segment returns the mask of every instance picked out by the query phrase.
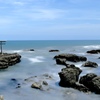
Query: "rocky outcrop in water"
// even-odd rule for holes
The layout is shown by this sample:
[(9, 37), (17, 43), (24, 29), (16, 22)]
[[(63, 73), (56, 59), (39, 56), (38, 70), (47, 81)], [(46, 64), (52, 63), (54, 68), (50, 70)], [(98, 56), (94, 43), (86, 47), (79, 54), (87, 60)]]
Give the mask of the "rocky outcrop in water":
[(49, 52), (59, 52), (59, 50), (49, 50)]
[(81, 84), (78, 83), (79, 76), (82, 71), (80, 68), (76, 67), (74, 66), (76, 65), (71, 66), (73, 65), (68, 65), (67, 68), (63, 68), (61, 72), (59, 73), (58, 73), (60, 77), (60, 80), (59, 85), (63, 87), (71, 87), (80, 91), (87, 92), (89, 92), (89, 89), (85, 86)]
[(88, 88), (89, 90), (98, 94), (100, 94), (100, 76), (97, 76), (97, 75), (93, 73), (90, 73), (86, 75), (81, 77), (79, 82)]
[[(57, 55), (53, 58), (55, 59), (60, 59), (58, 58), (62, 59), (66, 59), (66, 61), (76, 62), (83, 61), (87, 61), (87, 58), (83, 56), (78, 56), (74, 54), (61, 54)], [(57, 61), (58, 60), (56, 60), (56, 61)]]
[(40, 89), (41, 91), (42, 87), (41, 83), (37, 82), (34, 82), (31, 86), (32, 88), (39, 89)]
[(56, 60), (56, 64), (62, 65), (66, 65), (66, 59), (65, 58), (61, 59), (62, 58), (57, 58)]
[(94, 62), (89, 61), (85, 62), (82, 66), (85, 67), (92, 67), (94, 68), (98, 67), (98, 64)]
[(4, 54), (0, 54), (0, 69), (4, 69), (9, 67), (10, 66), (14, 65), (20, 62), (21, 60), (21, 56), (19, 54), (15, 53), (10, 54), (6, 53), (2, 53)]
[(92, 54), (96, 54), (100, 53), (100, 49), (96, 49), (98, 50), (92, 50), (86, 52)]
[(60, 81), (59, 85), (65, 87), (72, 87), (78, 80), (79, 76), (82, 71), (80, 68), (76, 67), (70, 67), (66, 68), (63, 68), (60, 73), (58, 73), (60, 77)]

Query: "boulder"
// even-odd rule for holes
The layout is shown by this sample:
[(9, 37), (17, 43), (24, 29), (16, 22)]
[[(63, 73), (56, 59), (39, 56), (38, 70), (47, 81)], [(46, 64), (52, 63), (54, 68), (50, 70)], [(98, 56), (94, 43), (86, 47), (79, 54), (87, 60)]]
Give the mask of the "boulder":
[(72, 87), (74, 83), (75, 84), (78, 80), (79, 76), (82, 71), (80, 68), (72, 66), (73, 67), (63, 68), (62, 71), (58, 73), (60, 78), (60, 80), (59, 85), (63, 87)]
[(71, 87), (73, 88), (83, 92), (87, 92), (85, 93), (90, 92), (88, 88), (85, 86), (81, 84), (77, 83), (76, 83)]
[(54, 58), (54, 59), (58, 59), (58, 58), (62, 59), (66, 59), (66, 61), (77, 62), (82, 61), (86, 61), (88, 59), (86, 57), (82, 56), (78, 56), (74, 54), (58, 54), (60, 55), (56, 55)]
[(64, 58), (65, 59), (57, 58), (56, 60), (56, 64), (65, 65), (66, 65), (66, 59)]
[(79, 83), (80, 83), (87, 87), (88, 89), (89, 87), (89, 90), (98, 94), (100, 94), (100, 77), (93, 73), (90, 73), (86, 75), (81, 77)]
[(79, 83), (80, 83), (84, 85), (89, 88), (92, 88), (90, 84), (91, 80), (96, 77), (97, 77), (97, 75), (93, 73), (90, 73), (85, 75), (81, 77), (80, 78)]
[(42, 87), (41, 83), (37, 82), (35, 82), (30, 86), (33, 88), (38, 89), (42, 89)]
[(100, 76), (98, 77), (93, 78), (91, 82), (90, 81), (91, 88), (90, 89), (97, 94), (100, 94)]
[(48, 85), (49, 84), (45, 81), (44, 80), (42, 84), (44, 85)]
[(94, 68), (98, 67), (98, 64), (94, 62), (89, 61), (85, 62), (82, 66), (85, 67), (92, 67)]
[(34, 51), (34, 49), (29, 49), (29, 51)]
[(100, 49), (96, 49), (98, 50), (92, 50), (86, 52), (92, 54), (96, 54), (100, 53)]
[(59, 52), (59, 50), (49, 50), (49, 52)]
[(0, 57), (0, 69), (4, 69), (9, 67), (10, 66), (14, 65), (20, 62), (21, 60), (21, 56), (19, 54), (15, 53), (10, 54), (4, 53), (5, 54), (1, 54)]
[(0, 95), (0, 100), (4, 100), (4, 99), (3, 95)]

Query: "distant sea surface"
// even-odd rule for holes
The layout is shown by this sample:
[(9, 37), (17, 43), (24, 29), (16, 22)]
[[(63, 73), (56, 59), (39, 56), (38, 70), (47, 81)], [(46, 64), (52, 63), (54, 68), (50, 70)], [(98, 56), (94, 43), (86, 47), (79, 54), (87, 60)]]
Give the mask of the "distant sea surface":
[[(100, 54), (96, 54), (90, 55), (92, 54), (87, 54), (86, 51), (94, 49), (100, 49), (100, 40), (28, 40), (30, 41), (26, 40), (23, 41), (6, 41), (5, 45), (3, 45), (3, 52), (14, 53), (18, 53), (22, 56), (21, 61), (21, 62), (13, 66), (10, 66), (8, 69), (0, 70), (0, 95), (2, 95), (4, 96), (4, 100), (100, 100), (100, 95), (97, 95), (93, 93), (87, 94), (71, 88), (63, 88), (58, 85), (60, 79), (58, 75), (58, 71), (59, 73), (63, 67), (64, 68), (66, 66), (56, 65), (56, 63), (54, 59), (53, 61), (53, 57), (58, 54), (64, 53), (68, 53), (85, 56), (90, 61), (92, 61), (98, 63), (98, 68), (84, 68), (80, 66), (85, 62), (74, 63), (77, 67), (81, 68), (83, 71), (80, 76), (82, 76), (88, 73), (92, 73), (91, 72), (95, 73), (100, 76), (100, 59), (97, 58), (100, 57)], [(42, 91), (34, 89), (31, 88), (32, 80), (31, 80), (27, 82), (24, 81), (25, 79), (35, 77), (33, 76), (37, 76), (37, 80), (36, 78), (34, 81), (41, 80), (42, 78), (48, 82), (48, 84), (49, 90)], [(53, 78), (50, 80), (46, 79), (42, 77), (45, 74), (47, 74), (51, 76)], [(50, 52), (48, 51), (52, 49), (57, 49), (60, 51), (58, 52)], [(19, 83), (21, 84), (21, 88), (16, 88)], [(15, 79), (18, 81), (14, 82), (10, 79)], [(34, 49), (34, 51), (27, 51), (30, 49)]]

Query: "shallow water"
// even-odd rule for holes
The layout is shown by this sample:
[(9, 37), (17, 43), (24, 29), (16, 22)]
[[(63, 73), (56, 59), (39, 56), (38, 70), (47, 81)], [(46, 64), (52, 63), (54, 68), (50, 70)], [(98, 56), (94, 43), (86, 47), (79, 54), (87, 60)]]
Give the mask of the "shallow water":
[[(85, 62), (74, 63), (77, 67), (81, 68), (83, 71), (80, 76), (82, 76), (88, 73), (92, 72), (98, 74), (96, 75), (100, 75), (100, 59), (97, 58), (100, 57), (100, 54), (91, 55), (86, 53), (87, 50), (95, 49), (99, 49), (100, 46), (98, 41), (93, 42), (89, 41), (81, 42), (83, 41), (78, 42), (68, 41), (51, 42), (50, 41), (46, 43), (44, 40), (41, 44), (41, 42), (39, 42), (36, 44), (32, 45), (33, 42), (34, 44), (34, 40), (31, 44), (28, 44), (27, 41), (21, 42), (20, 40), (19, 42), (17, 41), (12, 43), (12, 41), (9, 42), (5, 45), (4, 50), (6, 52), (12, 53), (15, 52), (19, 53), (22, 56), (21, 61), (21, 62), (13, 66), (10, 66), (8, 69), (0, 70), (0, 94), (4, 96), (4, 100), (98, 100), (100, 99), (100, 95), (97, 95), (93, 93), (87, 94), (71, 88), (63, 88), (58, 85), (60, 78), (59, 80), (58, 72), (60, 72), (62, 68), (63, 68), (66, 66), (56, 65), (56, 63), (53, 59), (54, 56), (61, 53), (74, 53), (74, 54), (86, 56), (88, 59), (88, 60), (96, 62), (99, 65), (98, 68), (86, 68), (80, 66)], [(44, 80), (48, 82), (48, 85), (44, 91), (39, 90), (31, 88), (31, 84), (35, 81), (41, 81)], [(57, 49), (61, 51), (59, 52), (47, 52), (51, 49)], [(44, 74), (47, 74), (51, 76), (53, 78), (49, 79), (47, 77), (43, 77)], [(25, 49), (28, 49), (31, 48), (35, 49), (35, 51), (25, 51)], [(18, 84), (21, 84), (21, 88), (17, 88)], [(30, 78), (29, 82), (24, 80), (27, 79)], [(16, 79), (16, 81), (10, 80), (12, 79)]]

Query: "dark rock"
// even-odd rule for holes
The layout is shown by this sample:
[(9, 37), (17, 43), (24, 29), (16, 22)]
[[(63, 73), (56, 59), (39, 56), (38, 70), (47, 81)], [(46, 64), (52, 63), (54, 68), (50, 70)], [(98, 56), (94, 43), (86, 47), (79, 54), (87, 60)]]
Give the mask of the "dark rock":
[(73, 64), (66, 64), (66, 68), (72, 68), (76, 66)]
[(72, 88), (76, 89), (83, 92), (90, 92), (88, 88), (81, 84), (77, 83), (76, 83), (74, 84), (73, 84)]
[(87, 60), (87, 58), (83, 56), (78, 56), (74, 54), (60, 54), (56, 56), (55, 55), (54, 59), (58, 59), (58, 58), (62, 59), (66, 59), (66, 61), (70, 61), (74, 62), (85, 61)]
[(59, 50), (49, 50), (49, 52), (59, 52)]
[(99, 78), (96, 74), (92, 73), (90, 73), (86, 75), (81, 77), (79, 82), (88, 88), (89, 88), (89, 90), (98, 94), (100, 94), (100, 76)]
[(90, 87), (91, 89), (90, 83), (93, 78), (97, 77), (97, 75), (93, 73), (90, 73), (81, 77), (80, 78), (79, 83), (83, 84), (84, 85), (89, 88)]
[(100, 59), (100, 57), (97, 58)]
[(34, 51), (34, 49), (29, 49), (29, 51)]
[(10, 79), (13, 81), (18, 81), (14, 78)]
[(43, 85), (47, 85), (49, 84), (45, 81), (43, 81)]
[(19, 54), (15, 53), (10, 54), (4, 53), (5, 54), (1, 54), (0, 57), (0, 69), (4, 69), (9, 67), (10, 66), (14, 65), (20, 62), (21, 60), (20, 61), (21, 57)]
[(82, 70), (77, 67), (72, 66), (74, 67), (63, 68), (61, 72), (59, 73), (58, 73), (60, 77), (60, 81), (59, 85), (65, 87), (70, 87), (74, 85), (72, 84), (75, 84), (78, 80), (79, 76), (82, 71)]
[(90, 89), (97, 94), (100, 94), (100, 77), (95, 77), (95, 79), (94, 77), (90, 83), (91, 87)]
[(99, 65), (97, 63), (89, 61), (86, 62), (81, 66), (86, 67), (93, 67), (95, 68)]
[(56, 60), (56, 64), (65, 65), (66, 65), (66, 59), (57, 58)]
[(100, 49), (96, 49), (98, 50), (92, 50), (86, 52), (92, 54), (96, 54), (100, 53)]
[(35, 82), (30, 86), (33, 88), (38, 89), (42, 89), (42, 85), (40, 83), (36, 82)]

